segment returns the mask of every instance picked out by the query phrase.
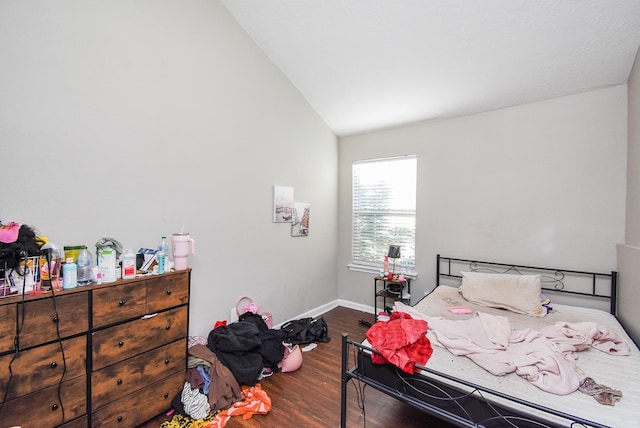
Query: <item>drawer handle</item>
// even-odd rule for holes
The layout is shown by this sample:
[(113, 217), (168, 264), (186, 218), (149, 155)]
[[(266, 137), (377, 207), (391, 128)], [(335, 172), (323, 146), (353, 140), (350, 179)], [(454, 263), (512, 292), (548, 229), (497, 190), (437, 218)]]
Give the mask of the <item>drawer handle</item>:
[(123, 381), (122, 379), (117, 379), (117, 384), (120, 385), (124, 382)]
[(172, 290), (167, 290), (166, 293), (167, 295), (171, 295), (172, 294)]
[(125, 300), (121, 300), (118, 302), (119, 306), (124, 306), (125, 304)]
[(52, 411), (54, 411), (58, 409), (59, 407), (57, 403), (54, 403), (51, 407)]
[(118, 422), (122, 422), (123, 420), (123, 416), (118, 416), (117, 419)]
[(164, 360), (165, 365), (166, 364), (169, 364), (170, 362), (170, 361), (168, 358)]
[(169, 393), (167, 391), (166, 393), (165, 391), (164, 396), (165, 399), (169, 397)]
[(164, 328), (167, 330), (169, 330), (171, 327), (171, 325), (168, 325)]
[(58, 323), (59, 322), (59, 318), (60, 317), (56, 316), (51, 320), (55, 323)]
[(50, 365), (51, 368), (56, 368), (57, 366), (57, 362), (52, 362)]
[(125, 344), (124, 343), (123, 341), (119, 341), (118, 344), (119, 347), (121, 347)]

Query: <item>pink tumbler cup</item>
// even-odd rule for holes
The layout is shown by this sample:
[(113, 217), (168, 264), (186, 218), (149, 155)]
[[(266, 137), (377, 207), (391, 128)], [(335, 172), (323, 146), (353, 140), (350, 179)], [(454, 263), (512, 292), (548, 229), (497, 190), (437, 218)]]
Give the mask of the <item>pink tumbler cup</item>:
[(195, 254), (195, 241), (190, 237), (189, 233), (174, 233), (172, 237), (172, 251), (174, 262), (174, 269), (177, 271), (187, 269), (188, 265), (188, 258), (189, 254)]

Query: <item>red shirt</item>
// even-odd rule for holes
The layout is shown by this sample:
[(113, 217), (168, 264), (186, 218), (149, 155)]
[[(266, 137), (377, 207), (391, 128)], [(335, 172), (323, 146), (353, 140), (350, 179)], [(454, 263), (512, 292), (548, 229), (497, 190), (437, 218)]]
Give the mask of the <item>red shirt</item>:
[(409, 315), (402, 312), (396, 312), (391, 315), (389, 322), (376, 322), (367, 332), (366, 336), (372, 347), (381, 354), (372, 354), (372, 361), (376, 364), (392, 363), (406, 373), (414, 374), (414, 364), (425, 365), (433, 351), (430, 341), (426, 336), (428, 325), (427, 321), (414, 319)]

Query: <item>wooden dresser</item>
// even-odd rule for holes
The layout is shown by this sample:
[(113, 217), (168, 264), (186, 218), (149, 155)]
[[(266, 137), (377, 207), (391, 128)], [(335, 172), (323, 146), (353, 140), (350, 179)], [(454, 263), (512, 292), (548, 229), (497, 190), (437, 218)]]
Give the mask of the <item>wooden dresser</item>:
[(49, 293), (38, 296), (15, 296), (0, 299), (0, 420), (4, 426), (21, 425), (25, 427), (54, 427), (65, 423), (64, 427), (134, 427), (156, 416), (171, 407), (171, 401), (184, 385), (186, 368), (190, 282), (189, 270), (56, 292), (55, 298)]

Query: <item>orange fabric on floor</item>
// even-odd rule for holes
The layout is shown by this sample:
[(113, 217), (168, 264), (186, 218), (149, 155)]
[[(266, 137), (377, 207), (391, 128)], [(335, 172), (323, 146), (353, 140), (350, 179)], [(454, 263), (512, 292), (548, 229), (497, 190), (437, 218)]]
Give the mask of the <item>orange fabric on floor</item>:
[(229, 408), (221, 411), (205, 428), (223, 428), (232, 416), (242, 415), (244, 419), (249, 419), (255, 414), (267, 414), (271, 408), (271, 401), (266, 392), (262, 389), (260, 384), (256, 384), (254, 387), (242, 386), (242, 399), (232, 404)]

